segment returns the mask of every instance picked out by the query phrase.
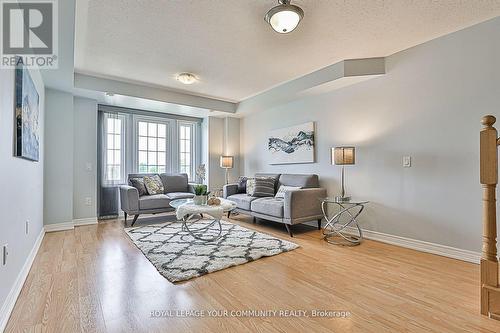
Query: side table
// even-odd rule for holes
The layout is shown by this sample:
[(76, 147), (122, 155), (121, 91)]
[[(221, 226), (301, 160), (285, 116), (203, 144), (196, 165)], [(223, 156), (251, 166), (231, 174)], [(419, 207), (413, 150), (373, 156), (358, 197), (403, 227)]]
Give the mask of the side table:
[[(352, 246), (361, 244), (363, 237), (362, 229), (361, 229), (357, 222), (357, 217), (361, 214), (364, 209), (364, 206), (370, 201), (361, 201), (352, 199), (348, 201), (339, 201), (334, 198), (324, 198), (321, 205), (324, 217), (327, 222), (323, 230), (324, 240), (332, 244)], [(329, 218), (327, 211), (328, 205), (332, 205), (338, 207), (338, 212)], [(356, 234), (347, 233), (346, 228), (350, 227), (355, 228)], [(342, 222), (341, 217), (346, 217)]]

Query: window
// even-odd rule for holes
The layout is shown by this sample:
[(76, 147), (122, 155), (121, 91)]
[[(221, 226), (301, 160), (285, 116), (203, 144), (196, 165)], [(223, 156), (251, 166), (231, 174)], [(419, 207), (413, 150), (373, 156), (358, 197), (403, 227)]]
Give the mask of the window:
[(127, 183), (127, 175), (134, 173), (187, 173), (191, 181), (195, 179), (195, 170), (198, 162), (200, 145), (200, 132), (201, 128), (196, 120), (171, 118), (154, 114), (123, 112), (113, 111), (114, 107), (101, 106), (99, 120), (99, 139), (101, 143), (99, 160), (100, 164), (100, 176), (103, 186), (115, 186)]
[(124, 165), (123, 142), (123, 132), (125, 120), (123, 117), (115, 114), (105, 114), (104, 130), (105, 132), (104, 140), (105, 156), (104, 154), (105, 161), (104, 178), (106, 183), (121, 182), (124, 178)]
[(138, 146), (138, 173), (162, 173), (166, 172), (167, 158), (167, 124), (158, 122), (148, 121), (138, 121), (137, 124), (138, 129), (137, 134)]
[(188, 173), (189, 179), (193, 179), (194, 153), (194, 138), (194, 124), (190, 123), (180, 123), (179, 126), (179, 173)]

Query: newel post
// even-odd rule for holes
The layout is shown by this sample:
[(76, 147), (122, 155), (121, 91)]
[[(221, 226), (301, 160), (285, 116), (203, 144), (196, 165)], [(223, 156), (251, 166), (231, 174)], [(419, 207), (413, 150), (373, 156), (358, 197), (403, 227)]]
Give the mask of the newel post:
[(496, 188), (498, 181), (498, 154), (497, 147), (498, 135), (497, 131), (493, 126), (496, 120), (495, 116), (487, 115), (482, 118), (483, 127), (480, 132), (480, 180), (483, 190), (483, 216), (482, 220), (483, 226), (482, 249), (481, 268), (481, 284), (482, 288), (481, 295), (481, 313), (487, 315), (489, 312), (488, 292), (484, 285), (498, 287), (498, 264), (496, 240), (497, 236), (496, 213)]
[(498, 136), (497, 131), (493, 126), (496, 120), (494, 116), (489, 115), (482, 118), (483, 128), (480, 133), (480, 179), (483, 189), (483, 237), (482, 258), (491, 261), (497, 261), (497, 256), (496, 239), (497, 235), (496, 224), (496, 186), (498, 182), (498, 165), (497, 140)]

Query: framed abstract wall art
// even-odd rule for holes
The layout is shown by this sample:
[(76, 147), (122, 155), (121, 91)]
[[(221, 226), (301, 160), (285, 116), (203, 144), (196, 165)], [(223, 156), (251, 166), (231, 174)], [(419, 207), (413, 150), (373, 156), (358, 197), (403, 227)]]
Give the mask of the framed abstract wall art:
[(290, 127), (271, 131), (268, 141), (268, 150), (270, 154), (270, 164), (284, 164), (307, 163), (313, 163), (315, 158), (314, 151), (314, 121)]
[(39, 161), (39, 137), (39, 95), (37, 91), (28, 69), (21, 65), (15, 68), (15, 110), (14, 155), (26, 159), (33, 161)]

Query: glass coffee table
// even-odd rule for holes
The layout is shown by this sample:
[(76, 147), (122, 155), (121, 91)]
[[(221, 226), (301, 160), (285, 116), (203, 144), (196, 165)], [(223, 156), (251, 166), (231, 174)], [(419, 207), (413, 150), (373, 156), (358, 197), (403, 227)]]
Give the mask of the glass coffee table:
[[(208, 241), (214, 241), (220, 238), (222, 234), (222, 229), (221, 220), (223, 215), (234, 210), (237, 206), (235, 202), (221, 198), (217, 198), (221, 201), (220, 205), (198, 205), (194, 204), (192, 199), (178, 199), (170, 202), (171, 207), (175, 208), (177, 217), (182, 223), (182, 230), (186, 230), (191, 236), (199, 240)], [(195, 229), (194, 225), (201, 220), (207, 220), (203, 215), (208, 215), (212, 219), (208, 219), (208, 223), (204, 223), (201, 227)]]

